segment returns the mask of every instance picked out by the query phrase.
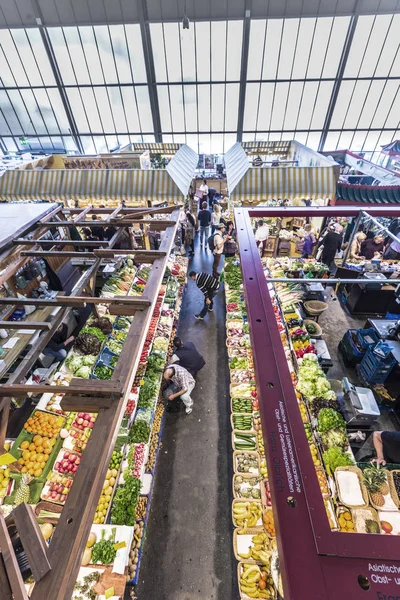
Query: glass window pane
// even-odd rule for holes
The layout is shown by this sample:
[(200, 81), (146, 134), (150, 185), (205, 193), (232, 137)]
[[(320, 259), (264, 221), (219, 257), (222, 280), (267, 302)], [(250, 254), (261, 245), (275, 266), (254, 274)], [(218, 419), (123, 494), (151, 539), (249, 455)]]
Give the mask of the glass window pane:
[(374, 152), (378, 142), (381, 132), (379, 131), (370, 131), (367, 135), (365, 140), (364, 143), (363, 150), (366, 151)]
[(13, 152), (17, 152), (18, 148), (15, 143), (13, 138), (9, 137), (11, 138), (4, 137), (3, 140), (4, 143), (8, 151)]
[(194, 28), (192, 25), (189, 30), (183, 30), (182, 24), (179, 24), (180, 32), (182, 61), (183, 77), (183, 81), (188, 82), (194, 82), (196, 78), (195, 43), (195, 35)]
[(38, 29), (27, 29), (26, 33), (29, 39), (32, 49), (34, 55), (39, 68), (42, 80), (45, 85), (55, 85), (55, 81), (52, 69)]
[(182, 133), (178, 134), (174, 133), (173, 137), (174, 141), (174, 143), (178, 143), (185, 144), (186, 142), (186, 134)]
[(29, 80), (30, 85), (43, 85), (43, 83), (38, 67), (30, 47), (27, 35), (24, 29), (15, 29), (10, 31), (18, 51), (19, 55)]
[[(185, 110), (186, 126), (186, 130), (189, 131), (194, 132), (198, 130), (197, 117), (197, 89), (195, 85), (184, 85), (184, 102)], [(198, 143), (196, 140), (196, 146)]]
[(263, 61), (264, 46), (266, 30), (266, 19), (253, 19), (250, 26), (249, 49), (247, 72), (247, 80), (258, 80), (261, 78)]
[(179, 31), (178, 23), (163, 23), (164, 32), (166, 61), (168, 72), (168, 80), (171, 82), (178, 82), (182, 81), (182, 76), (180, 54)]
[(383, 47), (385, 42), (385, 38), (391, 23), (392, 15), (377, 15), (370, 36), (369, 40), (362, 63), (360, 73), (361, 77), (373, 76)]
[(132, 83), (132, 77), (128, 51), (125, 36), (124, 25), (114, 25), (109, 27), (114, 55), (117, 68), (118, 79), (120, 83)]
[(318, 82), (306, 82), (303, 89), (301, 103), (297, 121), (296, 129), (304, 130), (309, 129), (313, 112), (314, 104), (314, 100), (316, 96), (318, 87)]
[(210, 85), (206, 84), (198, 85), (198, 107), (199, 127), (199, 131), (210, 131), (210, 112), (211, 104), (210, 99)]
[(294, 79), (299, 78), (305, 78), (306, 74), (309, 57), (310, 54), (316, 20), (315, 18), (302, 18), (300, 21), (299, 36), (294, 59), (294, 63), (292, 76)]
[(373, 128), (380, 128), (385, 126), (385, 122), (399, 88), (399, 82), (394, 80), (390, 80), (386, 82), (382, 96), (380, 100), (374, 117), (371, 126)]
[[(164, 36), (163, 27), (161, 23), (150, 23), (150, 29), (154, 63), (155, 70), (156, 82), (166, 82), (167, 80), (166, 62), (165, 58), (164, 41)], [(132, 51), (131, 54), (132, 57)]]
[(107, 145), (106, 140), (104, 136), (93, 136), (93, 138), (97, 154), (98, 153), (106, 153), (109, 151)]
[(244, 132), (242, 138), (244, 142), (253, 141), (255, 140), (255, 133), (253, 132)]
[(199, 135), (199, 153), (204, 154), (210, 154), (211, 150), (211, 141), (210, 134), (203, 134)]
[[(35, 89), (33, 92), (35, 98), (30, 100), (34, 112), (37, 112), (37, 117), (34, 121), (36, 130), (39, 134), (49, 132), (50, 134), (59, 133), (58, 125), (56, 120), (45, 89)], [(27, 104), (28, 95), (27, 94), (24, 98)], [(28, 90), (24, 91), (28, 93)]]
[[(70, 126), (58, 89), (52, 88), (48, 88), (47, 93), (53, 112), (58, 123), (58, 127), (62, 133), (68, 133), (70, 129)], [(35, 94), (38, 98), (37, 92), (41, 91), (36, 89)]]
[[(242, 48), (243, 26), (243, 22), (236, 20), (234, 21), (228, 21), (227, 42), (227, 53), (226, 76), (227, 81), (240, 81), (241, 61)], [(218, 51), (220, 41), (214, 40), (214, 51)]]
[(11, 104), (6, 92), (1, 90), (0, 91), (0, 109), (2, 112), (4, 118), (8, 124), (10, 131), (13, 135), (21, 135), (24, 133), (22, 128), (18, 120), (12, 105)]
[(197, 153), (199, 152), (198, 141), (198, 135), (196, 134), (187, 134), (186, 138), (187, 138), (186, 144), (190, 147)]
[(68, 98), (77, 127), (78, 133), (89, 133), (90, 131), (88, 123), (86, 114), (83, 106), (81, 97), (78, 88), (67, 88), (66, 90)]
[(211, 112), (211, 131), (223, 131), (224, 127), (225, 100), (225, 84), (213, 84), (211, 88), (212, 99)]
[(139, 24), (132, 24), (130, 25), (124, 25), (125, 29), (129, 52), (130, 61), (133, 73), (134, 83), (147, 83), (147, 78), (144, 57), (141, 32)]
[(249, 131), (254, 131), (256, 128), (257, 111), (258, 107), (258, 101), (260, 90), (260, 83), (247, 83), (246, 88), (246, 92), (244, 112), (244, 130)]
[[(11, 70), (16, 83), (19, 86), (28, 86), (29, 82), (26, 73), (22, 64), (12, 37), (10, 31), (5, 29), (0, 29), (0, 43), (7, 61)], [(3, 78), (3, 73), (1, 73), (1, 74)]]
[(181, 132), (185, 132), (185, 124), (183, 104), (182, 87), (180, 86), (170, 86), (170, 99), (171, 105), (172, 123), (172, 127), (173, 131)]
[[(139, 86), (135, 88), (138, 106), (141, 128), (143, 132), (148, 133), (154, 132), (153, 122), (150, 106), (150, 102), (148, 88), (145, 86)], [(153, 134), (153, 140), (154, 138), (154, 133)]]
[[(0, 62), (1, 66), (0, 75), (0, 85), (7, 87), (15, 86), (16, 83), (11, 70), (6, 60), (6, 56), (2, 47), (1, 42), (1, 37), (0, 39)], [(1, 30), (0, 33), (1, 36)]]
[(306, 144), (308, 134), (305, 132), (295, 132), (294, 137), (293, 139), (300, 143), (304, 145)]
[(270, 130), (276, 130), (281, 131), (283, 128), (283, 123), (285, 110), (286, 100), (288, 95), (289, 89), (289, 83), (285, 82), (277, 83), (275, 92), (271, 123)]
[[(226, 46), (226, 21), (211, 21), (211, 81), (224, 81), (225, 79)], [(204, 55), (204, 60), (208, 60), (207, 59)]]
[(387, 118), (385, 122), (385, 127), (388, 128), (398, 127), (400, 120), (400, 87), (399, 87), (395, 98)]
[(350, 21), (350, 17), (335, 17), (333, 23), (330, 35), (329, 43), (322, 75), (325, 78), (331, 78), (336, 77), (349, 25)]
[(296, 128), (297, 119), (300, 106), (301, 97), (301, 93), (303, 88), (303, 83), (299, 82), (291, 82), (289, 88), (289, 92), (287, 102), (285, 109), (286, 112), (284, 120), (284, 130), (291, 130)]
[(340, 136), (338, 144), (338, 148), (342, 150), (350, 149), (350, 145), (353, 137), (353, 131), (345, 131), (340, 134)]
[[(111, 104), (112, 115), (114, 120), (115, 127), (116, 133), (122, 133), (127, 132), (127, 125), (126, 123), (124, 106), (122, 102), (121, 91), (119, 87), (109, 87), (108, 92), (109, 100)], [(108, 128), (106, 131), (109, 132)], [(104, 125), (104, 119), (103, 122)]]
[(209, 59), (211, 50), (210, 43), (210, 22), (196, 22), (194, 23), (196, 35), (196, 55), (197, 77), (198, 81), (210, 81), (210, 61)]
[(225, 112), (225, 130), (235, 132), (237, 129), (239, 98), (240, 84), (227, 84), (226, 87)]
[(322, 74), (327, 46), (330, 36), (333, 19), (330, 17), (324, 17), (322, 18), (318, 18), (314, 35), (307, 75), (308, 78), (320, 78)]
[(311, 123), (311, 129), (318, 129), (323, 128), (329, 104), (331, 97), (333, 86), (333, 82), (321, 82), (319, 85), (319, 89), (315, 104), (314, 109), (313, 115)]
[(325, 142), (323, 151), (333, 151), (337, 149), (338, 147), (338, 143), (340, 136), (340, 132), (328, 132)]
[(333, 114), (331, 121), (331, 129), (341, 129), (343, 125), (346, 114), (352, 95), (355, 85), (356, 81), (342, 81), (340, 87), (338, 96)]
[(224, 135), (224, 153), (225, 153), (236, 143), (237, 139), (237, 137), (236, 133), (229, 133)]
[(283, 24), (283, 20), (281, 19), (267, 21), (267, 26), (265, 48), (262, 79), (275, 79), (277, 76), (278, 58), (281, 45), (281, 39)]
[(224, 138), (223, 134), (215, 134), (215, 133), (211, 135), (211, 153), (214, 154), (221, 154), (223, 153), (224, 143)]
[[(295, 54), (296, 44), (299, 26), (299, 19), (285, 19), (284, 23), (280, 53), (278, 68), (278, 79), (289, 79), (291, 76)], [(268, 60), (268, 55), (266, 55), (266, 59)]]
[[(270, 127), (273, 98), (275, 85), (271, 83), (261, 83), (261, 89), (259, 105), (258, 112), (258, 118), (256, 126), (257, 130), (268, 130)], [(256, 98), (258, 102), (258, 92)], [(257, 110), (256, 107), (255, 111), (255, 115)], [(257, 84), (257, 88), (259, 87)]]
[(399, 48), (399, 39), (400, 17), (400, 13), (392, 16), (393, 17), (383, 50), (378, 62), (375, 74), (377, 76), (385, 76), (389, 75), (391, 67)]
[[(1, 111), (1, 104), (0, 106), (0, 136), (8, 135), (12, 134), (11, 133), (10, 129)], [(1, 95), (1, 91), (0, 93)], [(1, 99), (0, 101), (1, 103)]]
[(27, 114), (32, 123), (33, 128), (37, 134), (48, 134), (37, 104), (34, 96), (31, 90), (22, 89), (20, 92), (26, 107)]
[(94, 28), (96, 40), (104, 77), (106, 85), (108, 83), (112, 84), (118, 82), (115, 63), (110, 38), (109, 31), (107, 26), (95, 26)]
[[(101, 133), (103, 129), (99, 114), (99, 110), (101, 111), (103, 108), (100, 100), (98, 109), (96, 103), (96, 99), (92, 88), (81, 88), (80, 90), (82, 98), (82, 101), (84, 105), (89, 123), (89, 131), (96, 134)], [(104, 91), (104, 88), (100, 88), (96, 88), (96, 96), (102, 96), (101, 92), (98, 94), (97, 92), (101, 89)]]
[(344, 75), (347, 77), (357, 77), (365, 52), (366, 47), (374, 20), (373, 16), (367, 15), (369, 16), (359, 16), (356, 29), (350, 50)]
[(321, 132), (310, 132), (307, 139), (306, 145), (310, 148), (317, 151), (318, 150), (321, 136)]
[(64, 85), (74, 85), (77, 83), (72, 66), (69, 54), (66, 46), (62, 28), (56, 27), (52, 27), (47, 29), (55, 56)]
[(128, 125), (128, 131), (131, 133), (135, 133), (140, 131), (139, 119), (138, 114), (135, 95), (134, 94), (134, 88), (125, 86), (121, 88), (122, 96), (126, 111), (126, 117)]
[(172, 126), (170, 108), (170, 102), (169, 97), (168, 86), (164, 85), (157, 86), (159, 108), (160, 112), (161, 126), (162, 131), (168, 132), (172, 131)]
[(385, 81), (371, 81), (369, 90), (366, 97), (364, 98), (365, 102), (359, 121), (356, 126), (360, 128), (369, 128), (376, 109), (385, 84)]
[(144, 143), (155, 143), (155, 138), (154, 134), (146, 134), (148, 135), (143, 135), (142, 138)]
[(83, 146), (85, 155), (86, 154), (96, 154), (96, 150), (92, 137), (86, 136), (81, 136), (81, 142)]
[(351, 143), (351, 150), (357, 152), (361, 151), (364, 145), (365, 139), (366, 139), (367, 131), (364, 131), (360, 130), (355, 132)]
[(82, 45), (78, 31), (78, 28), (74, 27), (64, 27), (64, 33), (76, 78), (78, 84), (90, 84), (91, 82), (88, 69), (86, 64), (85, 55), (84, 56)]
[[(15, 90), (10, 90), (8, 93), (10, 102), (15, 112), (22, 127), (24, 135), (35, 135), (35, 130), (28, 113), (26, 108), (24, 104), (19, 91)], [(12, 130), (14, 134), (14, 130), (12, 129)]]
[(173, 143), (174, 141), (173, 135), (172, 134), (170, 135), (163, 134), (163, 142), (166, 143)]
[(363, 106), (364, 101), (368, 91), (369, 83), (368, 81), (357, 81), (355, 86), (354, 93), (351, 99), (350, 104), (348, 108), (344, 123), (344, 127), (349, 129), (356, 126)]

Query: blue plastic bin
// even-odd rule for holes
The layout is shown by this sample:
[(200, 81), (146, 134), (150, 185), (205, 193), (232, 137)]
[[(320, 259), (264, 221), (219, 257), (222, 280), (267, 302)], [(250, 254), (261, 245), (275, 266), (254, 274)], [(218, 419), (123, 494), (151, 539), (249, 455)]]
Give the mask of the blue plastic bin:
[(394, 357), (390, 354), (385, 357), (380, 357), (374, 352), (372, 348), (369, 348), (366, 353), (360, 365), (360, 371), (366, 382), (370, 385), (372, 385), (385, 382), (388, 376), (396, 364)]
[(371, 347), (379, 342), (379, 338), (377, 334), (373, 328), (367, 329), (357, 329), (357, 338), (358, 342), (365, 352), (369, 347)]

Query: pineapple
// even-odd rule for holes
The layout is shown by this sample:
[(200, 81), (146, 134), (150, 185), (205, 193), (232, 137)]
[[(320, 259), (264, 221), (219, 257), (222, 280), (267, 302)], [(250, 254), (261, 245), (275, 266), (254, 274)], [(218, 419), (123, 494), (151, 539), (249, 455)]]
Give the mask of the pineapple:
[(370, 495), (372, 503), (378, 507), (382, 507), (385, 503), (384, 495), (389, 494), (389, 487), (387, 483), (385, 470), (378, 467), (372, 464), (371, 466), (365, 469), (363, 474), (364, 476), (364, 483)]
[(18, 505), (24, 502), (29, 504), (30, 494), (30, 490), (29, 485), (30, 479), (28, 474), (22, 474), (21, 481), (15, 495), (15, 505)]
[(369, 533), (376, 533), (376, 534), (380, 533), (380, 531), (379, 524), (375, 521), (371, 519), (367, 519), (365, 522), (366, 532)]

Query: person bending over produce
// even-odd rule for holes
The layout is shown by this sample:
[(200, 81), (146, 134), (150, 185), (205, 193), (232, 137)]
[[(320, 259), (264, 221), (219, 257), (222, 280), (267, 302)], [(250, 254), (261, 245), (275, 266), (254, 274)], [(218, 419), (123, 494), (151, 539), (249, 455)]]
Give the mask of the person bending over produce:
[(396, 431), (375, 431), (373, 434), (373, 442), (377, 457), (373, 461), (380, 465), (384, 465), (388, 463), (400, 464), (400, 432)]
[(166, 366), (164, 373), (164, 379), (167, 381), (171, 381), (177, 386), (178, 390), (174, 393), (168, 396), (168, 400), (172, 401), (178, 397), (184, 402), (186, 415), (192, 412), (193, 401), (191, 397), (191, 393), (195, 386), (195, 381), (191, 374), (183, 367), (176, 364)]
[(206, 273), (200, 273), (196, 274), (195, 270), (189, 273), (189, 277), (196, 282), (197, 287), (203, 292), (204, 296), (204, 305), (202, 311), (198, 314), (194, 315), (196, 319), (203, 320), (208, 311), (213, 311), (213, 299), (215, 295), (219, 288), (219, 280), (210, 275)]
[(53, 357), (58, 361), (65, 359), (67, 355), (66, 347), (74, 341), (74, 336), (67, 337), (68, 333), (68, 329), (65, 323), (61, 323), (54, 335), (46, 347), (44, 348), (43, 353), (44, 355)]
[(192, 342), (187, 342), (183, 343), (179, 337), (175, 337), (173, 341), (174, 349), (174, 353), (171, 360), (176, 364), (177, 363), (184, 368), (195, 378), (198, 371), (202, 369), (206, 363), (204, 359), (198, 351)]

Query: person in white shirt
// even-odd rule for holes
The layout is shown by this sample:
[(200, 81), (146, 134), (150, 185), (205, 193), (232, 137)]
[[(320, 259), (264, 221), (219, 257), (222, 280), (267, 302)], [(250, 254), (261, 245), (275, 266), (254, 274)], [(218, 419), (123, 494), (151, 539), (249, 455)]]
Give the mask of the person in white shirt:
[(225, 229), (225, 225), (221, 223), (221, 224), (217, 225), (217, 230), (214, 236), (214, 249), (213, 253), (214, 257), (213, 268), (213, 278), (219, 279), (220, 274), (218, 271), (218, 267), (220, 263), (221, 257), (223, 253), (224, 246), (227, 236), (223, 236), (224, 231)]
[(208, 199), (209, 189), (207, 183), (208, 182), (204, 179), (202, 184), (199, 189), (203, 192), (202, 198), (202, 202), (207, 202), (208, 204)]
[(261, 258), (264, 253), (266, 245), (269, 235), (269, 227), (265, 224), (263, 220), (259, 220), (258, 223), (258, 227), (255, 233), (255, 237), (256, 243), (260, 253)]
[(216, 203), (213, 208), (213, 212), (211, 216), (212, 231), (212, 235), (214, 234), (220, 222), (222, 213), (220, 205)]

